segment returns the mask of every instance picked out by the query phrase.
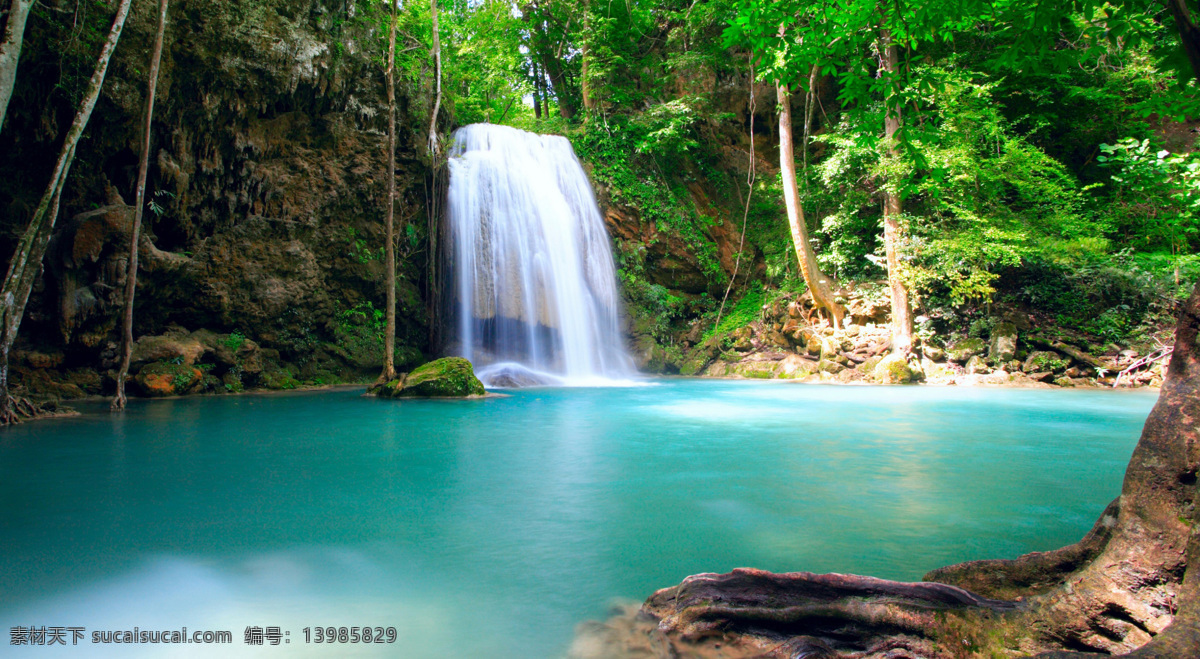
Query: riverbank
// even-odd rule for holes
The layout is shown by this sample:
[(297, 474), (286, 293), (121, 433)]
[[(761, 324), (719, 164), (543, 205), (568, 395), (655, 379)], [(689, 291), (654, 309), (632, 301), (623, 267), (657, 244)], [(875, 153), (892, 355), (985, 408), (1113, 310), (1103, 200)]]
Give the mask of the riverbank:
[(942, 310), (937, 317), (917, 316), (913, 351), (906, 360), (892, 356), (892, 335), (887, 304), (859, 291), (849, 296), (845, 323), (836, 329), (815, 308), (808, 294), (780, 294), (758, 306), (759, 299), (729, 312), (734, 321), (696, 323), (666, 344), (644, 334), (637, 339), (635, 353), (643, 370), (684, 375), (757, 379), (793, 379), (808, 382), (890, 384), (924, 383), (947, 386), (1091, 387), (1156, 388), (1162, 383), (1171, 335), (1170, 328), (1149, 324), (1138, 340), (1123, 346), (1086, 331), (1058, 324), (1025, 309), (995, 307), (990, 315), (956, 317)]

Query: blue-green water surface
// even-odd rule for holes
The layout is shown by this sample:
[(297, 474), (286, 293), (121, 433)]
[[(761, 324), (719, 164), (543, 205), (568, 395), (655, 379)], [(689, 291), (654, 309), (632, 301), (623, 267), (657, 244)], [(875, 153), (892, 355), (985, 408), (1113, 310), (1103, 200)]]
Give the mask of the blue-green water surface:
[[(134, 402), (124, 415), (101, 414), (26, 424), (0, 432), (0, 630), (20, 625), (75, 626), (97, 629), (229, 629), (234, 635), (233, 654), (252, 656), (552, 657), (564, 654), (579, 621), (603, 617), (614, 599), (640, 599), (691, 574), (751, 566), (777, 571), (852, 572), (910, 581), (945, 563), (1050, 549), (1077, 541), (1119, 490), (1124, 468), (1155, 396), (1144, 392), (826, 386), (680, 379), (622, 388), (532, 389), (475, 401), (384, 401), (363, 397), (361, 390)], [(304, 645), (304, 626), (395, 626), (400, 638), (390, 647)], [(28, 647), (28, 656), (214, 656), (212, 646)], [(250, 625), (277, 626), (291, 633), (287, 650), (243, 646), (243, 630)]]

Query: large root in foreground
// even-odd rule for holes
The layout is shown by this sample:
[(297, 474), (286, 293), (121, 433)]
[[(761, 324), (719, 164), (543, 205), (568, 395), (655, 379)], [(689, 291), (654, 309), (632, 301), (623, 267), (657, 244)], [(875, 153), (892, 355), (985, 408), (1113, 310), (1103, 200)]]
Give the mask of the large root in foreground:
[(726, 575), (701, 574), (655, 593), (639, 609), (582, 627), (571, 653), (577, 657), (739, 657), (891, 659), (1036, 656), (1042, 659), (1060, 659), (1108, 654), (1139, 658), (1194, 659), (1200, 656), (1200, 512), (1196, 507), (1200, 436), (1200, 282), (1179, 313), (1174, 352), (1160, 398), (1150, 414), (1127, 469), (1120, 498), (1109, 505), (1083, 541), (1055, 551), (1029, 554), (1014, 560), (976, 561), (933, 570), (923, 583), (909, 584), (849, 575), (773, 574), (756, 570), (738, 570)]

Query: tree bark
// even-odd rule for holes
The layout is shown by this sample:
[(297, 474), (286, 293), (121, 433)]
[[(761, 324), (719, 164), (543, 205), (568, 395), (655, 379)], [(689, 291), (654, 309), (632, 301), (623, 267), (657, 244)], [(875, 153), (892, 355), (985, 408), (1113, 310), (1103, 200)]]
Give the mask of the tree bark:
[(541, 119), (542, 115), (540, 98), (541, 94), (540, 71), (537, 64), (536, 58), (532, 57), (530, 59), (533, 72), (533, 77), (534, 87), (532, 96), (535, 115), (535, 119)]
[[(442, 82), (442, 69), (437, 0), (431, 0), (431, 13), (433, 44), (433, 53), (435, 61), (436, 79), (436, 89), (435, 102), (430, 119), (430, 124), (428, 137), (429, 143), (429, 150), (432, 160), (436, 160), (438, 152), (437, 123), (440, 108), (442, 92), (441, 86)], [(391, 47), (394, 52), (394, 44)]]
[(591, 34), (590, 5), (589, 0), (582, 0), (581, 4), (583, 15), (583, 33), (580, 45), (581, 51), (581, 93), (585, 114), (585, 120), (592, 112), (594, 108), (594, 101), (592, 97), (591, 82), (589, 76), (590, 62), (591, 58), (590, 45)]
[(1195, 78), (1200, 79), (1200, 28), (1196, 24), (1191, 16), (1186, 0), (1165, 0), (1175, 21), (1181, 43)]
[(127, 402), (125, 387), (131, 360), (133, 345), (133, 314), (137, 280), (140, 231), (145, 203), (145, 190), (148, 174), (148, 163), (151, 144), (151, 130), (169, 0), (160, 0), (158, 29), (153, 47), (143, 125), (142, 148), (135, 197), (134, 215), (130, 235), (130, 246), (126, 274), (125, 306), (123, 316), (123, 336), (122, 359), (117, 378), (116, 392), (110, 408), (115, 411), (124, 410)]
[[(558, 104), (560, 117), (569, 120), (578, 112), (571, 95), (568, 78), (559, 59), (555, 54), (546, 31), (542, 7), (536, 1), (521, 5), (523, 20), (529, 25), (531, 57), (535, 57), (541, 61), (541, 68), (549, 79), (548, 86), (544, 88), (543, 98), (546, 105), (546, 116), (549, 117), (548, 90), (552, 88)], [(560, 54), (563, 45), (560, 41), (559, 50)]]
[(23, 37), (29, 13), (35, 0), (12, 0), (2, 40), (0, 44), (0, 129), (2, 129), (7, 109), (14, 89), (16, 74), (23, 43)]
[(1200, 645), (1200, 511), (1197, 504), (1197, 473), (1200, 468), (1200, 281), (1179, 311), (1173, 355), (1159, 400), (1150, 413), (1127, 469), (1120, 498), (1107, 507), (1090, 533), (1080, 543), (1050, 552), (1029, 554), (1013, 560), (976, 561), (934, 570), (923, 583), (907, 584), (851, 575), (777, 574), (741, 569), (725, 575), (700, 574), (652, 595), (639, 610), (587, 628), (579, 648), (602, 647), (600, 653), (577, 652), (575, 656), (774, 657), (881, 659), (895, 657), (937, 658), (1036, 655), (1041, 659), (1083, 659), (1101, 653), (1144, 659), (1179, 659), (1196, 656)]
[[(387, 175), (387, 203), (385, 212), (386, 324), (381, 382), (388, 382), (395, 377), (394, 359), (396, 324), (396, 277), (394, 211), (396, 191), (395, 173), (396, 125), (396, 111), (394, 73), (395, 64), (396, 36), (398, 16), (395, 0), (391, 0), (391, 14), (389, 26), (389, 42), (386, 72), (386, 87), (388, 102)], [(433, 14), (434, 46), (438, 72), (438, 101), (435, 105), (430, 127), (429, 144), (431, 158), (436, 160), (436, 121), (440, 96), (440, 51), (437, 33), (437, 9), (436, 0), (431, 0)]]
[[(903, 213), (902, 199), (895, 187), (895, 181), (889, 181), (884, 190), (883, 210), (884, 238), (892, 306), (893, 352), (907, 356), (912, 350), (913, 322), (908, 290), (902, 280), (899, 252), (904, 236), (901, 217)], [(895, 88), (895, 79), (899, 74), (899, 61), (897, 47), (889, 30), (885, 28), (881, 30), (881, 73), (890, 78), (889, 84)], [(899, 103), (885, 98), (885, 137), (890, 157), (899, 158), (899, 149), (896, 136), (901, 128), (902, 117)]]
[(121, 0), (110, 32), (101, 52), (78, 111), (64, 141), (49, 184), (28, 226), (20, 238), (0, 291), (0, 425), (17, 422), (8, 388), (8, 366), (9, 354), (15, 341), (27, 302), (37, 277), (58, 216), (63, 188), (75, 154), (75, 148), (88, 122), (102, 88), (111, 56), (116, 47), (129, 11), (131, 0)]
[(807, 234), (806, 224), (798, 193), (793, 145), (790, 95), (786, 86), (777, 81), (777, 96), (779, 107), (780, 156), (785, 202), (794, 247), (802, 275), (817, 307), (826, 309), (835, 328), (841, 327), (845, 312), (843, 307), (836, 302), (827, 277), (820, 270)]

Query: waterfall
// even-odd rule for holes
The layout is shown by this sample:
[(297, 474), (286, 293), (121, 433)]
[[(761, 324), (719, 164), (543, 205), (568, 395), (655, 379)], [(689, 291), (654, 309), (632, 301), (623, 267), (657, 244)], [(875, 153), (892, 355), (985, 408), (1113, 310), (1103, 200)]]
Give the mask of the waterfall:
[(454, 317), (450, 324), (453, 350), (473, 363), (480, 378), (487, 386), (518, 386), (528, 384), (581, 384), (629, 377), (634, 372), (619, 326), (617, 283), (609, 239), (587, 178), (566, 137), (535, 134), (504, 126), (476, 123), (455, 130), (449, 162), (448, 218)]

